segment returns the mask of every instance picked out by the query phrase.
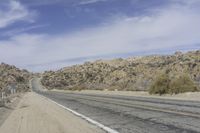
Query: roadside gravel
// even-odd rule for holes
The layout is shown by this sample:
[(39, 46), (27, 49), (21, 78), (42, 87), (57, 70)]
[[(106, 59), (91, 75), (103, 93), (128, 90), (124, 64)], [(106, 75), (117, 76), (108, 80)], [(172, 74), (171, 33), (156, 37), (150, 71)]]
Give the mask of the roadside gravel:
[[(23, 95), (24, 94), (16, 94), (8, 98), (9, 99), (9, 103), (3, 104), (0, 105), (0, 126), (1, 126), (10, 114), (16, 107), (20, 100)], [(0, 102), (2, 102), (1, 100)]]
[(56, 89), (52, 90), (53, 91), (68, 93), (83, 94), (91, 94), (110, 95), (127, 96), (134, 96), (138, 97), (155, 98), (164, 99), (181, 100), (198, 101), (200, 101), (200, 92), (190, 92), (174, 95), (170, 95), (168, 94), (160, 96), (161, 95), (151, 95), (147, 92), (143, 91), (108, 91), (90, 90), (75, 91), (59, 90), (54, 90)]
[(60, 107), (44, 98), (40, 96), (33, 92), (29, 92), (24, 96), (17, 107), (3, 124), (0, 128), (0, 133), (84, 133), (103, 133), (103, 131), (81, 119), (75, 116), (69, 112)]

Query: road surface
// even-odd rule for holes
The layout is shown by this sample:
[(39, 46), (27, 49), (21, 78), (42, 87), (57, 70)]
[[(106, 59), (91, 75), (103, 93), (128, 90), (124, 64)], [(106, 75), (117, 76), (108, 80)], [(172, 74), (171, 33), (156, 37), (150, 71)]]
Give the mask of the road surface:
[(33, 92), (28, 92), (23, 96), (18, 105), (12, 112), (0, 127), (0, 133), (104, 133), (106, 132), (102, 130), (96, 126), (91, 124), (60, 107), (54, 103), (43, 97)]
[(90, 118), (121, 133), (200, 133), (200, 102), (196, 101), (170, 100), (154, 98), (135, 97), (127, 96), (113, 95), (91, 94), (87, 94), (67, 93), (51, 91), (41, 91), (42, 89), (37, 78), (32, 81), (32, 87), (35, 92), (48, 98), (58, 103)]

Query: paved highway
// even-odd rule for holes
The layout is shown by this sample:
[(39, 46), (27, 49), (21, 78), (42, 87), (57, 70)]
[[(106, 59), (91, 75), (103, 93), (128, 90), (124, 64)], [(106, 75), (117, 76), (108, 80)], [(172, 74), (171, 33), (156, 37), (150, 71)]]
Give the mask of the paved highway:
[(187, 101), (171, 100), (152, 98), (148, 98), (128, 96), (111, 95), (89, 94), (65, 93), (59, 92), (45, 91), (41, 91), (42, 89), (37, 78), (31, 81), (32, 87), (35, 92), (48, 98), (60, 104), (86, 116), (121, 133), (200, 133), (200, 102), (194, 101)]

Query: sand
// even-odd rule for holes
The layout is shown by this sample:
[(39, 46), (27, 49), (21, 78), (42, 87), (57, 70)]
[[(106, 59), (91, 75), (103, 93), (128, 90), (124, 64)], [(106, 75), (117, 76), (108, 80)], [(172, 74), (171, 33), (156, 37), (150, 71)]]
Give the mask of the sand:
[(27, 92), (21, 100), (16, 108), (10, 115), (3, 124), (0, 128), (0, 133), (100, 133), (105, 132), (95, 126), (76, 116), (46, 99), (33, 92)]

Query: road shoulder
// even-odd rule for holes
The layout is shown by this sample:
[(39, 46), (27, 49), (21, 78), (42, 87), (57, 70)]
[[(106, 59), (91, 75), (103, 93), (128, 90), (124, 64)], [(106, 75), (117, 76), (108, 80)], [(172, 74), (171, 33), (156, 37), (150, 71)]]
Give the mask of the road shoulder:
[(84, 132), (91, 133), (102, 133), (105, 132), (101, 130), (95, 126), (88, 123), (80, 118), (77, 117), (69, 112), (65, 110), (53, 103), (33, 92), (28, 92), (22, 99), (17, 107), (11, 114), (8, 118), (0, 128), (0, 133), (42, 133), (80, 133)]
[(60, 90), (53, 89), (52, 91), (51, 89), (51, 91), (67, 93), (84, 94), (88, 94), (101, 95), (105, 95), (122, 96), (132, 96), (137, 97), (152, 98), (165, 99), (176, 100), (193, 101), (200, 101), (200, 92), (191, 92), (183, 93), (175, 95), (170, 95), (168, 94), (160, 96), (161, 95), (150, 95), (148, 92), (144, 91), (111, 91), (103, 90), (105, 91), (93, 90), (88, 90), (76, 91)]
[(13, 95), (6, 99), (8, 100), (5, 101), (9, 101), (5, 104), (0, 105), (0, 127), (4, 122), (7, 118), (8, 118), (11, 113), (17, 106), (20, 101), (20, 100), (23, 96), (23, 94), (17, 94)]

